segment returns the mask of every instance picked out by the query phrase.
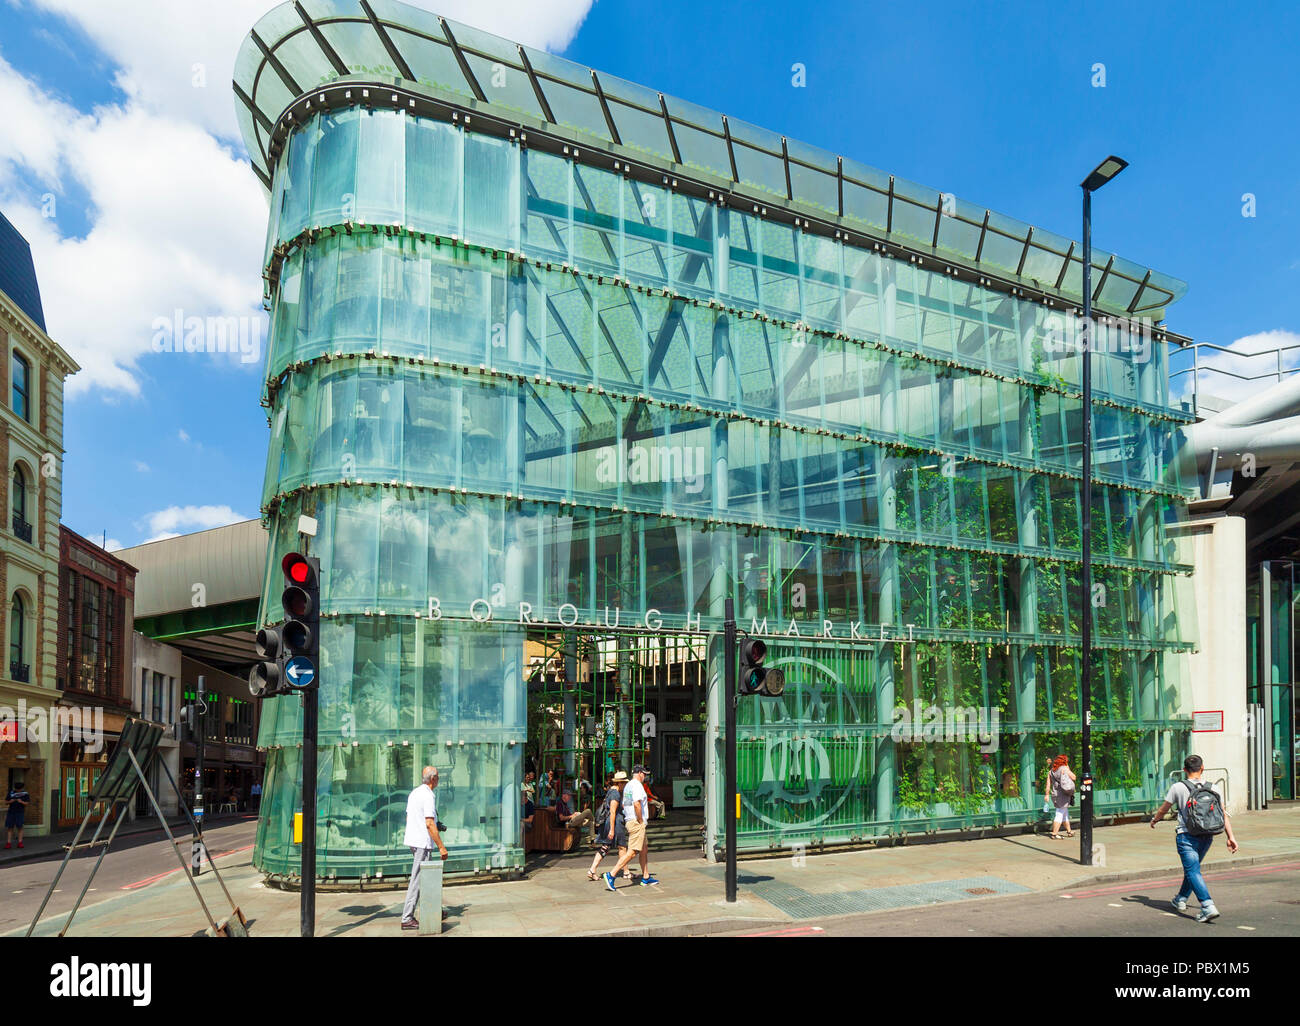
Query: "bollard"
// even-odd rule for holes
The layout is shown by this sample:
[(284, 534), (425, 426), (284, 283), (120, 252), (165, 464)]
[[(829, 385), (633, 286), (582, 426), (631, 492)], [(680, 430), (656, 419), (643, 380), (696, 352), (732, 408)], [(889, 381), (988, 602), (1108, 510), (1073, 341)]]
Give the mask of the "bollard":
[(439, 935), (442, 930), (442, 897), (443, 863), (440, 858), (422, 862), (420, 869), (418, 910), (419, 927), (417, 932), (421, 935)]

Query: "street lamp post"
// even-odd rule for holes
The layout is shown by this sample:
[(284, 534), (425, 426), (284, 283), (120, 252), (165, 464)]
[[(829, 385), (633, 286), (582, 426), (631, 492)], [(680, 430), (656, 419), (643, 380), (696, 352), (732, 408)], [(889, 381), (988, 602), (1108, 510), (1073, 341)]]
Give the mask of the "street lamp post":
[(1092, 332), (1091, 241), (1091, 195), (1121, 172), (1128, 164), (1122, 159), (1111, 154), (1081, 184), (1083, 192), (1082, 283), (1083, 313), (1082, 336), (1082, 519), (1081, 556), (1082, 560), (1081, 677), (1080, 696), (1082, 727), (1082, 776), (1080, 790), (1080, 864), (1088, 866), (1093, 865), (1093, 791), (1091, 735), (1091, 698), (1092, 572), (1091, 549), (1092, 400), (1091, 377)]

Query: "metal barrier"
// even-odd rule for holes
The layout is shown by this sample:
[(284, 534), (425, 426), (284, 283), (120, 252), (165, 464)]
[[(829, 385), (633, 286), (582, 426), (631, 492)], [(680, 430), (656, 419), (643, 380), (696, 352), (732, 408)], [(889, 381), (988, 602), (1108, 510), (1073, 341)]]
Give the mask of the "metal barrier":
[[(1202, 375), (1218, 375), (1245, 383), (1265, 381), (1275, 383), (1300, 370), (1300, 343), (1249, 353), (1208, 342), (1198, 342), (1187, 348), (1171, 355), (1171, 362), (1190, 350), (1193, 365), (1169, 372), (1170, 397), (1172, 401), (1176, 393), (1174, 386), (1176, 379), (1188, 374), (1192, 374), (1191, 411), (1200, 417), (1200, 396)], [(1202, 359), (1201, 353), (1202, 349), (1215, 353), (1223, 354), (1235, 360), (1256, 360), (1267, 357), (1270, 369), (1254, 374), (1240, 374)], [(1294, 359), (1288, 359), (1286, 354), (1295, 353)], [(1207, 415), (1218, 411), (1208, 409)]]
[(1271, 764), (1271, 737), (1266, 730), (1264, 705), (1256, 703), (1248, 705), (1247, 722), (1248, 794), (1248, 809), (1255, 810), (1267, 808), (1268, 802), (1272, 795)]

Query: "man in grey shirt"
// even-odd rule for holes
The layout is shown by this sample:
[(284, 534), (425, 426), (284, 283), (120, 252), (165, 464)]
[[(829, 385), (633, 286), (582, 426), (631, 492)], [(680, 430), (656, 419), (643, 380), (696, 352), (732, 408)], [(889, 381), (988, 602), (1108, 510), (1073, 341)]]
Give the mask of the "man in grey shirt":
[[(1183, 781), (1176, 781), (1170, 788), (1164, 801), (1149, 823), (1153, 829), (1172, 807), (1177, 809), (1176, 847), (1184, 869), (1184, 877), (1180, 889), (1171, 904), (1179, 911), (1186, 911), (1188, 898), (1194, 891), (1200, 905), (1200, 911), (1196, 918), (1197, 922), (1208, 922), (1220, 916), (1211, 897), (1202, 874), (1201, 865), (1212, 844), (1213, 834), (1195, 835), (1188, 833), (1185, 811), (1194, 789)], [(1187, 780), (1199, 782), (1203, 776), (1203, 759), (1193, 753), (1185, 759), (1184, 764)], [(1232, 854), (1239, 849), (1225, 807), (1223, 816), (1227, 847)]]

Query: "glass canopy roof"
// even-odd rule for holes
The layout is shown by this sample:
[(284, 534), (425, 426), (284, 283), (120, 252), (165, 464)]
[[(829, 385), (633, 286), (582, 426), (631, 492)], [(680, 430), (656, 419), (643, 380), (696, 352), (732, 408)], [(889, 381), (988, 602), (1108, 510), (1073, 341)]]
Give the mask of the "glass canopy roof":
[[(849, 231), (1007, 276), (1079, 302), (1082, 288), (1080, 244), (947, 195), (684, 101), (391, 0), (296, 0), (273, 9), (259, 20), (242, 44), (235, 67), (236, 112), (253, 167), (265, 188), (271, 184), (269, 142), (282, 113), (298, 97), (328, 82), (361, 75), (435, 89), (527, 126), (556, 125), (617, 148), (632, 161), (649, 162), (688, 179), (692, 168), (730, 183), (731, 190), (756, 201), (784, 205)], [(1108, 312), (1158, 316), (1187, 290), (1184, 282), (1093, 248), (1094, 302)]]

